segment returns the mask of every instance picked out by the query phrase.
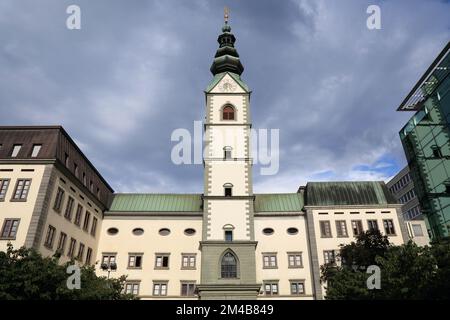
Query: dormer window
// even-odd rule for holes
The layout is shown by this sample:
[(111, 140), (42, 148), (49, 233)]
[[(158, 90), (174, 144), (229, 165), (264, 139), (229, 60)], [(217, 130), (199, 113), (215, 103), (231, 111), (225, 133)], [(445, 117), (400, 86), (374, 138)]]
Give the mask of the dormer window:
[(33, 158), (37, 157), (41, 149), (42, 145), (38, 144), (34, 144), (36, 145), (33, 145), (32, 154), (31, 152), (31, 157)]
[(228, 105), (224, 107), (222, 111), (222, 119), (225, 120), (235, 120), (235, 111), (233, 107), (229, 105)]
[(231, 183), (227, 183), (225, 184), (224, 185), (224, 196), (227, 197), (231, 197), (232, 195), (232, 189), (233, 185)]
[(16, 144), (12, 146), (14, 147), (13, 148), (11, 153), (11, 157), (15, 158), (16, 157), (17, 157), (21, 149), (22, 145), (20, 144)]
[(232, 148), (228, 146), (224, 147), (224, 159), (228, 160), (232, 158), (231, 155)]

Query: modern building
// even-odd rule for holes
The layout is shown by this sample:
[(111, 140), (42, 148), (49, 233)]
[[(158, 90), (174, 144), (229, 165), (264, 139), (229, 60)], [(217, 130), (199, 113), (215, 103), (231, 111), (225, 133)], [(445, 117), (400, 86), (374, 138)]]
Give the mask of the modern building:
[[(113, 191), (61, 127), (4, 127), (0, 129), (0, 179), (1, 185), (0, 220), (1, 226), (0, 249), (4, 250), (9, 240), (17, 247), (23, 245), (36, 248), (47, 256), (58, 251), (65, 258), (76, 256), (81, 263), (97, 263), (98, 275), (128, 275), (125, 291), (149, 299), (323, 299), (324, 291), (320, 279), (320, 265), (334, 262), (340, 245), (350, 243), (355, 236), (368, 229), (379, 229), (395, 244), (402, 244), (408, 238), (400, 207), (383, 182), (310, 182), (296, 192), (279, 194), (253, 194), (251, 140), (250, 89), (241, 77), (244, 69), (234, 45), (235, 39), (227, 20), (218, 39), (219, 45), (211, 69), (214, 78), (205, 90), (206, 103), (204, 128), (206, 137), (204, 159), (204, 189), (202, 194), (120, 194)], [(231, 132), (232, 140), (221, 139)]]
[(414, 187), (430, 234), (432, 238), (448, 237), (450, 233), (450, 109), (450, 41), (399, 106), (398, 111), (414, 111), (414, 115), (400, 131), (400, 136), (406, 156), (410, 170), (410, 175), (414, 183)]
[(420, 208), (420, 204), (417, 196), (414, 190), (414, 185), (409, 172), (409, 167), (407, 165), (387, 183), (387, 186), (398, 202), (402, 204), (402, 209), (403, 217), (407, 227), (409, 238), (419, 245), (428, 245), (430, 241), (425, 221)]

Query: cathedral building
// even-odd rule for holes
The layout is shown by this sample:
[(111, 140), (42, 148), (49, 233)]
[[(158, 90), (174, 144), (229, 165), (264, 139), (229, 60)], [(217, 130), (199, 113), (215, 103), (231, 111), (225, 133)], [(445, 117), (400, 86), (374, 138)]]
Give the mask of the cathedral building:
[[(9, 242), (16, 247), (25, 246), (34, 248), (47, 256), (59, 252), (63, 262), (75, 257), (80, 263), (95, 264), (99, 275), (114, 277), (128, 275), (125, 291), (146, 299), (322, 299), (326, 293), (320, 279), (320, 265), (335, 262), (340, 245), (350, 243), (359, 234), (369, 229), (378, 229), (397, 245), (405, 243), (407, 235), (401, 212), (401, 207), (382, 181), (348, 182), (310, 182), (291, 193), (273, 194), (254, 194), (252, 179), (250, 89), (241, 77), (244, 69), (235, 46), (235, 39), (227, 20), (218, 39), (219, 45), (211, 69), (213, 77), (205, 92), (206, 99), (205, 118), (204, 188), (202, 194), (129, 194), (115, 193), (62, 127), (0, 127), (0, 250), (5, 250)], [(232, 132), (233, 139), (228, 141), (221, 138)]]

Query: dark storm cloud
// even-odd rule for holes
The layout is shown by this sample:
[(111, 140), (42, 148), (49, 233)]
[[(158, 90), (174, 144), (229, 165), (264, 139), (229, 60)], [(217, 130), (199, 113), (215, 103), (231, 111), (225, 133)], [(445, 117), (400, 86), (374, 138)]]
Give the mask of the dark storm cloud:
[[(376, 1), (146, 1), (105, 0), (87, 1), (10, 1), (0, 2), (0, 124), (62, 124), (116, 191), (165, 192), (202, 192), (202, 165), (175, 166), (170, 160), (172, 130), (179, 128), (193, 129), (193, 120), (203, 120), (205, 110), (203, 91), (211, 79), (209, 68), (217, 46), (216, 40), (223, 22), (222, 13), (224, 5), (231, 7), (231, 25), (237, 38), (237, 48), (245, 68), (243, 77), (253, 91), (251, 104), (254, 128), (280, 128), (280, 172), (275, 176), (261, 176), (255, 167), (255, 192), (294, 191), (307, 180), (328, 179), (386, 179), (405, 163), (397, 133), (410, 115), (395, 112), (396, 107), (450, 37), (450, 5), (441, 1), (384, 1), (380, 3), (382, 14), (382, 30), (371, 31), (366, 28), (366, 7)], [(82, 11), (82, 30), (72, 31), (65, 28), (66, 9), (69, 4), (78, 4)]]

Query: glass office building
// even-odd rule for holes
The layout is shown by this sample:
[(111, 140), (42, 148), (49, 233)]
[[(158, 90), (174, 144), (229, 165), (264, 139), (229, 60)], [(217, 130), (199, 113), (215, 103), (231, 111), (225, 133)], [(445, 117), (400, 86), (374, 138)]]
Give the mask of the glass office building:
[(415, 186), (415, 190), (425, 217), (429, 234), (434, 239), (450, 236), (450, 76), (450, 41), (405, 99), (397, 111), (415, 111), (414, 115), (400, 131), (400, 136), (410, 170), (410, 174)]

